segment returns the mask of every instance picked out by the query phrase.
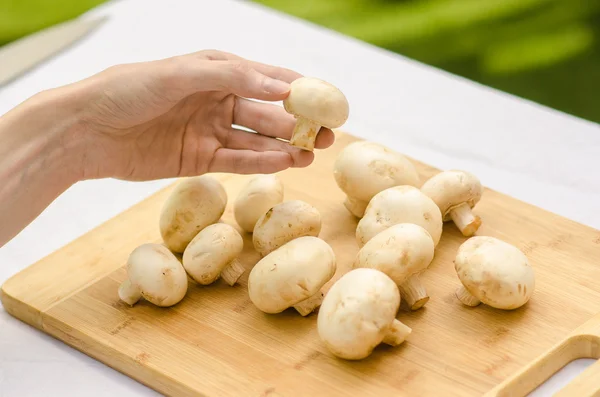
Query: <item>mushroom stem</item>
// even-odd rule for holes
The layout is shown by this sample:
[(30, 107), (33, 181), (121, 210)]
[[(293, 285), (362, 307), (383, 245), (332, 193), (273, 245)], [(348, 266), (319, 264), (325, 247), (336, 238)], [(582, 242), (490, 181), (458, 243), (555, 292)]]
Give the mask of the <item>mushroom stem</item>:
[(296, 122), (290, 142), (291, 145), (310, 151), (313, 151), (317, 134), (320, 129), (320, 125), (310, 120), (298, 116)]
[(232, 260), (221, 272), (221, 277), (228, 285), (233, 286), (237, 282), (240, 277), (245, 271), (244, 267), (241, 265), (237, 259)]
[(123, 281), (118, 290), (118, 294), (120, 299), (126, 303), (131, 306), (135, 305), (142, 297), (141, 291), (138, 287), (133, 285), (129, 279)]
[(349, 196), (348, 195), (346, 199), (344, 202), (345, 207), (355, 216), (359, 218), (362, 218), (368, 205), (368, 202), (353, 198)]
[(399, 288), (402, 299), (406, 301), (408, 305), (411, 310), (417, 310), (421, 308), (428, 302), (429, 298), (426, 289), (422, 284), (417, 273), (407, 279), (405, 282), (398, 286)]
[(481, 302), (481, 301), (468, 292), (464, 287), (463, 285), (456, 290), (455, 294), (456, 296), (464, 305), (472, 307), (478, 306)]
[(391, 346), (396, 346), (404, 342), (411, 333), (412, 329), (395, 318), (383, 340), (383, 344), (384, 343)]
[(471, 208), (468, 203), (463, 203), (450, 211), (450, 215), (453, 221), (463, 235), (468, 237), (473, 236), (480, 226), (482, 222), (480, 217), (473, 214)]
[(293, 306), (293, 308), (299, 312), (302, 316), (306, 316), (313, 312), (317, 307), (321, 305), (324, 295), (320, 290), (319, 292)]

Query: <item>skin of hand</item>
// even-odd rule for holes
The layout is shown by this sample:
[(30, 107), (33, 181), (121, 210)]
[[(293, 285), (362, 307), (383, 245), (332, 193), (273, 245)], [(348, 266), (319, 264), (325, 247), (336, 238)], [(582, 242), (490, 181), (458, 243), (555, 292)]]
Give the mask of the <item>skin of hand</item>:
[[(244, 59), (232, 54), (209, 50), (155, 61), (115, 66), (79, 82), (39, 93), (0, 117), (0, 241), (0, 248), (41, 213), (52, 201), (76, 182), (87, 179), (110, 178), (137, 181), (198, 175), (210, 172), (253, 173), (273, 173), (292, 167), (306, 167), (314, 160), (314, 154), (291, 146), (286, 142), (291, 136), (296, 120), (281, 107), (267, 102), (284, 100), (289, 93), (290, 82), (302, 76), (293, 71)], [(333, 144), (334, 136), (331, 130), (322, 128), (317, 138), (316, 148), (326, 148)], [(242, 126), (255, 132), (249, 132), (235, 126)]]

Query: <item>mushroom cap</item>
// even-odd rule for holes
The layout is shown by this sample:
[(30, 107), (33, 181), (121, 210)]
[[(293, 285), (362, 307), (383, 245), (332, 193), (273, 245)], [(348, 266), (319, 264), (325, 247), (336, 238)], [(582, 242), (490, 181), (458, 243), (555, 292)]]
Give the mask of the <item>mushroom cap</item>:
[(343, 93), (337, 88), (331, 84), (322, 80), (311, 77), (302, 77), (292, 81), (289, 96), (283, 102), (285, 110), (297, 117), (304, 118), (331, 129), (340, 127), (345, 123), (349, 115), (349, 105), (347, 100)]
[(366, 243), (358, 253), (354, 263), (354, 268), (372, 268), (383, 272), (399, 285), (403, 283), (411, 276), (421, 272), (427, 268), (433, 259), (435, 249), (433, 240), (427, 230), (420, 226), (408, 223), (394, 225), (377, 234)]
[(140, 290), (143, 297), (148, 301), (157, 306), (166, 307), (176, 304), (185, 296), (188, 286), (188, 282), (187, 275), (183, 267), (172, 252), (166, 247), (160, 244), (146, 243), (133, 250), (128, 259), (127, 264), (127, 271), (130, 282)]
[(437, 174), (425, 182), (421, 188), (421, 191), (432, 199), (438, 206), (443, 215), (443, 220), (448, 222), (451, 218), (450, 211), (461, 204), (466, 203), (472, 208), (479, 202), (483, 193), (483, 188), (478, 178), (474, 175), (468, 172), (459, 170), (449, 170)]
[(283, 185), (279, 177), (275, 174), (267, 174), (263, 175), (258, 175), (252, 178), (242, 189), (239, 193), (234, 202), (234, 217), (241, 228), (247, 232), (252, 232), (258, 219), (272, 207), (282, 202), (284, 197), (284, 190)]
[(256, 250), (263, 256), (290, 241), (298, 237), (305, 236), (318, 236), (321, 229), (321, 216), (318, 210), (311, 205), (301, 200), (289, 200), (276, 205), (263, 214), (256, 223), (253, 233), (253, 244)]
[(321, 288), (332, 278), (336, 270), (336, 259), (332, 248), (320, 238), (311, 236), (304, 236), (293, 240), (273, 251), (259, 261), (250, 272), (248, 282), (248, 291), (250, 299), (257, 308), (267, 313), (279, 313), (292, 306), (318, 293)]
[(330, 350), (337, 356), (346, 359), (360, 359), (369, 356), (374, 348), (381, 343), (386, 334), (396, 317), (400, 304), (401, 298), (398, 288), (392, 279), (378, 270), (367, 268), (359, 268), (349, 271), (333, 284), (324, 298), (318, 313), (317, 327), (319, 336)]
[(240, 255), (243, 249), (243, 240), (240, 234), (230, 225), (223, 223), (217, 223), (208, 226), (199, 232), (189, 244), (183, 254), (183, 265), (188, 274), (197, 282), (202, 285), (209, 285), (217, 279), (224, 268)]
[(198, 232), (207, 226), (217, 222), (225, 211), (228, 198), (223, 185), (215, 178), (209, 175), (203, 175), (195, 177), (189, 177), (184, 179), (176, 185), (163, 206), (160, 216), (159, 225), (162, 238), (168, 248), (172, 251), (178, 253), (183, 253), (186, 247)]
[(525, 304), (531, 298), (535, 285), (535, 277), (533, 269), (524, 253), (514, 246), (496, 238), (487, 236), (475, 236), (467, 240), (460, 246), (454, 261), (457, 274), (465, 289), (471, 294), (487, 305), (500, 309), (515, 309)]
[(405, 156), (377, 143), (366, 141), (358, 141), (350, 144), (343, 149), (336, 159), (334, 166), (334, 175), (337, 185), (347, 195), (368, 202), (378, 193), (390, 187), (401, 185), (408, 185), (418, 187), (420, 182), (418, 174), (414, 166)]
[(393, 225), (401, 223), (412, 223), (420, 226), (427, 230), (434, 242), (435, 247), (439, 242), (441, 237), (443, 225), (440, 209), (432, 200), (417, 188), (412, 186), (403, 185), (386, 189), (375, 195), (368, 204), (363, 217), (357, 225), (356, 236), (358, 243), (361, 247), (377, 234)]

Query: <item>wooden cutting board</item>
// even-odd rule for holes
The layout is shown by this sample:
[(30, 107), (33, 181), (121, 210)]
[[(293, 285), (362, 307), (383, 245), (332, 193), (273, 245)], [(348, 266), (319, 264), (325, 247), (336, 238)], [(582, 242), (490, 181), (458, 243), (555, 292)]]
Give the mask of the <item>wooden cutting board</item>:
[[(2, 301), (8, 313), (168, 396), (378, 396), (438, 396), (523, 395), (573, 358), (599, 355), (600, 343), (589, 331), (574, 344), (567, 341), (565, 346), (531, 367), (526, 366), (600, 311), (600, 232), (488, 189), (474, 211), (484, 219), (478, 234), (494, 236), (521, 247), (536, 270), (536, 290), (529, 304), (515, 311), (499, 311), (483, 305), (471, 309), (460, 304), (453, 294), (459, 283), (451, 262), (464, 239), (453, 225), (447, 223), (433, 263), (422, 277), (432, 299), (417, 312), (399, 311), (398, 318), (414, 330), (407, 341), (397, 348), (381, 346), (367, 359), (355, 363), (334, 358), (317, 338), (316, 313), (304, 318), (291, 309), (278, 315), (265, 315), (253, 306), (247, 295), (247, 271), (235, 288), (220, 281), (204, 288), (191, 283), (186, 299), (170, 309), (159, 308), (142, 301), (132, 308), (120, 303), (116, 290), (126, 275), (123, 267), (130, 252), (141, 243), (161, 241), (158, 228), (159, 211), (171, 189), (167, 187), (9, 279), (2, 287)], [(347, 271), (358, 249), (354, 235), (357, 222), (342, 205), (344, 196), (335, 183), (332, 173), (333, 162), (340, 149), (356, 139), (348, 135), (339, 135), (333, 148), (317, 152), (314, 164), (305, 169), (293, 169), (280, 173), (285, 185), (285, 199), (302, 199), (318, 207), (324, 219), (320, 236), (332, 245), (338, 259), (338, 271), (328, 286)], [(219, 174), (230, 197), (224, 221), (234, 225), (231, 202), (249, 176)], [(247, 234), (241, 261), (248, 271), (259, 259)], [(438, 171), (416, 162), (423, 181)]]

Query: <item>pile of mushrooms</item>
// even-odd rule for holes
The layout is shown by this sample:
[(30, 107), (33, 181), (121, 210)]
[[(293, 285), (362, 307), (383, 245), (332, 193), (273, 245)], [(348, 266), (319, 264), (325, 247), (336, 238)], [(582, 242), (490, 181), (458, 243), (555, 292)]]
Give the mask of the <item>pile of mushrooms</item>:
[(434, 242), (427, 230), (420, 226), (408, 223), (403, 223), (392, 226), (377, 234), (360, 249), (353, 266), (355, 268), (372, 268), (381, 271), (391, 278), (399, 287), (402, 295), (411, 310), (416, 310), (424, 306), (429, 299), (426, 289), (419, 280), (419, 276), (430, 264), (434, 256)]
[(412, 329), (395, 318), (402, 300), (395, 282), (381, 271), (368, 268), (358, 268), (350, 271), (340, 278), (330, 289), (323, 301), (318, 314), (317, 326), (319, 335), (326, 346), (335, 356), (350, 360), (357, 360), (365, 358), (371, 354), (374, 348), (382, 342), (391, 346), (396, 346), (405, 341), (411, 333)]
[(343, 149), (337, 157), (334, 166), (334, 177), (338, 186), (347, 196), (344, 204), (348, 210), (357, 217), (362, 217), (368, 204), (375, 195), (384, 190), (395, 186), (404, 185), (418, 187), (420, 182), (417, 172), (414, 166), (406, 157), (379, 144), (367, 141), (359, 141), (350, 144)]
[(255, 306), (263, 312), (272, 314), (279, 313), (290, 307), (292, 307), (305, 317), (321, 304), (323, 296), (321, 289), (333, 276), (336, 270), (336, 259), (332, 248), (320, 238), (312, 236), (303, 236), (292, 240), (269, 253), (256, 264), (250, 273), (248, 281), (248, 291), (250, 299)]
[[(182, 301), (189, 290), (189, 282), (197, 284), (199, 294), (220, 279), (231, 287), (232, 293), (246, 292), (255, 309), (273, 316), (291, 308), (307, 319), (315, 311), (317, 333), (322, 342), (334, 356), (349, 360), (365, 359), (380, 343), (397, 346), (409, 338), (412, 329), (397, 319), (403, 301), (410, 310), (419, 310), (431, 299), (423, 282), (442, 239), (444, 222), (452, 221), (466, 240), (459, 247), (454, 260), (454, 268), (461, 285), (455, 292), (456, 300), (469, 307), (483, 303), (496, 309), (512, 310), (522, 307), (530, 300), (535, 288), (535, 275), (526, 255), (515, 246), (491, 236), (476, 236), (483, 222), (474, 209), (481, 199), (484, 190), (477, 176), (465, 171), (453, 170), (439, 172), (421, 185), (417, 170), (407, 157), (375, 142), (354, 142), (341, 150), (333, 165), (333, 176), (338, 188), (346, 197), (343, 206), (359, 220), (354, 231), (357, 251), (350, 269), (327, 288), (339, 268), (334, 249), (321, 234), (323, 219), (319, 210), (309, 202), (295, 198), (284, 200), (284, 185), (279, 175), (257, 175), (249, 177), (231, 204), (231, 211), (226, 213), (228, 198), (225, 188), (217, 178), (208, 175), (184, 178), (172, 189), (159, 214), (158, 227), (163, 244), (150, 242), (136, 246), (127, 259), (127, 276), (116, 290), (120, 300), (133, 307), (141, 299), (160, 307), (170, 307)], [(297, 119), (290, 144), (312, 151), (320, 127), (337, 128), (348, 119), (348, 101), (334, 85), (315, 78), (300, 78), (293, 82), (283, 107)], [(257, 257), (245, 273), (244, 236)], [(248, 275), (247, 290), (238, 287), (244, 285), (243, 275)]]
[(434, 242), (435, 247), (439, 242), (441, 237), (443, 225), (441, 213), (434, 201), (413, 186), (402, 185), (386, 189), (375, 195), (368, 204), (364, 216), (359, 222), (356, 229), (356, 237), (359, 247), (363, 246), (373, 237), (391, 226), (401, 223), (412, 223), (420, 226), (427, 230)]

